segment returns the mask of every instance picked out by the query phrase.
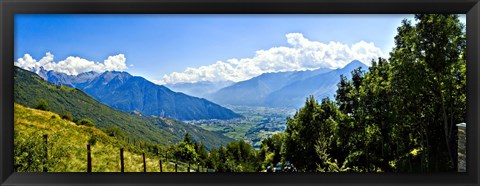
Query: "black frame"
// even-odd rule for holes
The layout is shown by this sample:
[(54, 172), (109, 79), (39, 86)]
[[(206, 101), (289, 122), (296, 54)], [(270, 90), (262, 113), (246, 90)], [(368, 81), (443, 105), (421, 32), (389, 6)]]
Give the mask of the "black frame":
[[(435, 185), (441, 184), (456, 185), (479, 185), (479, 172), (478, 159), (480, 151), (478, 147), (480, 137), (478, 127), (480, 116), (478, 107), (480, 103), (478, 97), (480, 88), (479, 83), (480, 61), (478, 53), (480, 46), (480, 4), (479, 0), (343, 0), (239, 0), (123, 0), (45, 0), (41, 1), (29, 0), (2, 0), (0, 4), (1, 30), (0, 47), (1, 65), (0, 86), (0, 115), (1, 119), (0, 132), (0, 184), (5, 185), (134, 185), (235, 185), (300, 185), (363, 184), (402, 185), (406, 184)], [(117, 13), (134, 14), (148, 14), (152, 13), (177, 14), (290, 14), (298, 13), (307, 14), (402, 14), (425, 13), (450, 13), (467, 14), (467, 149), (467, 173), (396, 174), (390, 173), (370, 173), (366, 174), (356, 173), (287, 173), (283, 174), (251, 173), (197, 173), (193, 174), (183, 173), (165, 173), (161, 174), (151, 173), (13, 173), (13, 77), (14, 45), (13, 40), (14, 14), (43, 13), (113, 14)]]

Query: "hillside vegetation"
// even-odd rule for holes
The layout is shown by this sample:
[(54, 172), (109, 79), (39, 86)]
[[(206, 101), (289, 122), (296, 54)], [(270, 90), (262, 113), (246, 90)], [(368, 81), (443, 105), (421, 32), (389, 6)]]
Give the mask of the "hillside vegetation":
[(171, 119), (158, 119), (147, 116), (142, 116), (139, 114), (127, 113), (113, 109), (95, 100), (79, 90), (65, 86), (59, 86), (45, 81), (40, 77), (34, 73), (15, 67), (14, 84), (14, 96), (15, 102), (33, 108), (43, 100), (48, 104), (51, 111), (60, 114), (71, 114), (74, 121), (84, 119), (90, 120), (99, 128), (105, 130), (111, 128), (119, 129), (123, 135), (124, 140), (134, 144), (144, 143), (159, 144), (170, 144), (180, 142), (186, 133), (190, 133), (194, 141), (202, 141), (207, 149), (223, 145), (233, 140), (220, 134), (212, 132)]
[[(33, 109), (17, 104), (14, 105), (14, 115), (15, 171), (22, 172), (41, 172), (45, 166), (49, 172), (87, 172), (87, 144), (91, 143), (92, 169), (93, 172), (120, 172), (120, 148), (125, 147), (124, 158), (125, 172), (143, 172), (143, 157), (139, 150), (123, 141), (117, 139), (108, 135), (102, 131), (94, 127), (78, 125), (68, 120), (62, 119), (60, 115), (51, 112)], [(159, 158), (147, 153), (146, 158), (147, 168), (147, 172), (159, 172)], [(48, 143), (47, 147), (48, 155), (48, 161), (45, 161), (45, 144), (43, 140), (43, 135), (48, 135)], [(171, 164), (163, 163), (163, 171), (175, 171)]]

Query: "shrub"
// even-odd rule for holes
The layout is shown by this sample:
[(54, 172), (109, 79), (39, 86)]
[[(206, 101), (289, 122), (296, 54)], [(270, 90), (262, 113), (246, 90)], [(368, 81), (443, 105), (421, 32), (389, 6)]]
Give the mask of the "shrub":
[(80, 125), (91, 126), (95, 126), (95, 124), (89, 119), (82, 119), (78, 121), (77, 124)]
[(125, 134), (124, 133), (119, 127), (115, 126), (110, 126), (105, 129), (104, 128), (104, 132), (108, 135), (112, 137), (117, 137), (121, 139), (125, 137)]
[(66, 120), (73, 121), (73, 116), (70, 112), (66, 112), (62, 114), (61, 117), (61, 118)]
[(40, 99), (40, 100), (34, 108), (37, 109), (46, 111), (50, 111), (50, 109), (47, 102), (43, 99)]
[(45, 152), (45, 145), (42, 140), (41, 134), (34, 133), (33, 135), (26, 135), (22, 133), (15, 131), (14, 136), (15, 136), (14, 141), (14, 172), (41, 172), (46, 165)]
[(92, 146), (94, 146), (96, 144), (97, 140), (97, 138), (93, 137), (92, 137), (88, 140), (88, 144)]

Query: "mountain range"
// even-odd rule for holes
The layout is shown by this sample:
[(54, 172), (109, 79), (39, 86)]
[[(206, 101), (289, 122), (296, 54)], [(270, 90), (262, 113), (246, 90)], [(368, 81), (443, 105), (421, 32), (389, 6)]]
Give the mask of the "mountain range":
[(336, 69), (325, 69), (323, 68), (315, 70), (266, 73), (248, 80), (239, 82), (227, 87), (223, 88), (212, 94), (206, 96), (207, 99), (222, 105), (237, 105), (256, 106), (279, 107), (287, 107), (298, 108), (302, 106), (309, 95), (314, 95), (316, 99), (321, 99), (327, 97), (333, 99), (338, 83), (340, 79), (340, 75), (344, 75), (348, 78), (351, 78), (351, 71), (360, 67), (364, 70), (368, 70), (368, 66), (358, 60), (354, 60), (342, 68)]
[(243, 117), (230, 110), (203, 98), (194, 97), (180, 92), (175, 92), (164, 86), (155, 84), (142, 77), (133, 76), (126, 72), (108, 71), (102, 73), (90, 72), (81, 73), (75, 76), (53, 71), (47, 71), (42, 68), (38, 74), (46, 80), (55, 84), (78, 88), (97, 100), (111, 107), (119, 110), (128, 112), (137, 111), (145, 115), (166, 117), (181, 120), (220, 119), (229, 119)]
[(29, 107), (34, 107), (41, 100), (45, 100), (48, 104), (51, 111), (59, 114), (70, 113), (77, 119), (89, 119), (95, 123), (97, 128), (104, 129), (110, 127), (117, 127), (127, 135), (130, 141), (142, 141), (154, 143), (167, 144), (176, 143), (182, 141), (184, 135), (188, 132), (194, 141), (203, 142), (208, 149), (216, 148), (234, 140), (220, 134), (203, 129), (199, 127), (176, 120), (167, 118), (145, 116), (137, 112), (130, 112), (130, 113), (119, 111), (97, 101), (78, 89), (54, 84), (46, 81), (34, 73), (15, 67), (14, 72), (14, 102)]
[(145, 115), (150, 115), (173, 118), (181, 120), (220, 119), (228, 119), (242, 117), (221, 105), (256, 106), (275, 107), (298, 108), (304, 104), (306, 97), (312, 95), (319, 100), (327, 97), (333, 100), (341, 74), (351, 79), (351, 72), (358, 67), (368, 71), (368, 66), (358, 60), (354, 60), (342, 68), (334, 69), (321, 68), (314, 70), (265, 73), (247, 80), (235, 83), (230, 81), (220, 82), (209, 82), (205, 81), (194, 83), (182, 83), (162, 85), (157, 85), (141, 77), (133, 76), (126, 72), (108, 71), (103, 73), (87, 72), (72, 76), (57, 72), (40, 69), (37, 73), (42, 77), (52, 83), (78, 88), (99, 101), (116, 109), (129, 112), (137, 111)]
[(230, 81), (221, 81), (217, 82), (205, 81), (198, 81), (200, 82), (190, 83), (182, 83), (166, 84), (165, 86), (176, 92), (181, 92), (186, 94), (189, 95), (197, 97), (205, 98), (209, 95), (214, 93), (219, 90), (223, 88), (231, 85), (235, 83), (236, 82)]

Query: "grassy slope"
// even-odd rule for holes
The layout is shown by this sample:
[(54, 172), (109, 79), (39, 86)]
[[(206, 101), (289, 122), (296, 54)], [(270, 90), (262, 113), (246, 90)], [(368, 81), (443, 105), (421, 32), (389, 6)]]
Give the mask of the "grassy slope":
[[(191, 127), (184, 123), (175, 122), (169, 127), (165, 121), (156, 122), (155, 125), (151, 123), (153, 118), (141, 116), (137, 116), (116, 110), (98, 102), (81, 91), (64, 86), (57, 86), (47, 82), (35, 74), (16, 67), (14, 78), (15, 82), (14, 92), (15, 102), (25, 105), (29, 107), (33, 107), (38, 103), (40, 99), (44, 99), (49, 105), (51, 110), (56, 113), (71, 112), (76, 119), (89, 118), (96, 124), (98, 128), (105, 128), (111, 126), (117, 126), (131, 139), (161, 144), (174, 143), (181, 141), (185, 132), (189, 132), (194, 140), (204, 142), (207, 148), (217, 147), (233, 140), (225, 136), (196, 127)], [(168, 126), (166, 127), (158, 127), (160, 126)]]
[[(53, 167), (49, 167), (49, 172), (86, 172), (87, 166), (87, 151), (86, 146), (89, 139), (93, 137), (97, 139), (96, 144), (91, 147), (92, 151), (92, 165), (93, 172), (120, 172), (120, 162), (119, 151), (120, 147), (130, 147), (126, 143), (115, 138), (107, 135), (102, 131), (94, 127), (79, 126), (70, 121), (61, 119), (59, 115), (51, 112), (44, 111), (28, 108), (15, 103), (14, 114), (15, 146), (20, 146), (24, 143), (37, 139), (36, 142), (42, 143), (42, 134), (48, 134), (49, 150), (48, 148), (50, 161), (56, 161)], [(133, 153), (129, 151), (125, 151), (125, 172), (139, 172), (143, 171), (143, 166), (142, 155)], [(146, 161), (147, 163), (147, 172), (159, 172), (159, 168), (158, 157), (147, 155)], [(167, 169), (164, 163), (163, 171), (174, 171), (173, 166), (169, 165)], [(36, 153), (34, 152), (22, 152), (25, 153)]]

